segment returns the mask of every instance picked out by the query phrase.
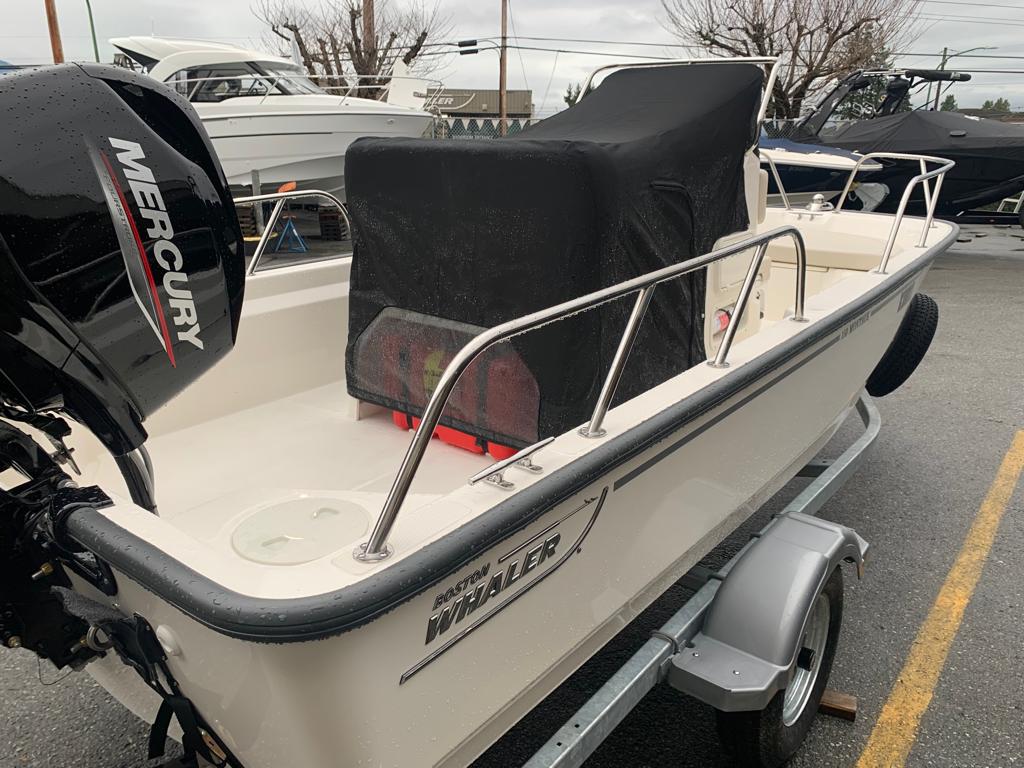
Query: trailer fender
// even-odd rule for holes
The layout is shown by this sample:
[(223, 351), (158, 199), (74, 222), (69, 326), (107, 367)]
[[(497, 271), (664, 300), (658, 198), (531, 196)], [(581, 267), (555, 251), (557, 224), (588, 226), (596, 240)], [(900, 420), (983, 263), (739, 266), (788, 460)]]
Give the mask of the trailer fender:
[(833, 570), (843, 561), (856, 563), (859, 573), (869, 545), (850, 528), (799, 513), (784, 514), (745, 551), (726, 576), (709, 607), (701, 630), (688, 645), (672, 657), (667, 674), (670, 685), (722, 711), (753, 711), (765, 708), (776, 693), (787, 686), (796, 664), (810, 610)]

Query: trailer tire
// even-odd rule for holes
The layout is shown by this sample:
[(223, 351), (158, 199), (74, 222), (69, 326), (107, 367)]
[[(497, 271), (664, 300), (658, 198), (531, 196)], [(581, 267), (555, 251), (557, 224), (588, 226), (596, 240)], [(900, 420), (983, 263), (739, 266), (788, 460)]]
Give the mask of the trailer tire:
[(933, 339), (937, 327), (939, 313), (938, 306), (934, 299), (924, 294), (915, 294), (894, 339), (866, 382), (866, 389), (872, 397), (881, 397), (891, 393), (905, 383), (923, 359)]
[(828, 627), (821, 658), (809, 691), (796, 712), (787, 713), (786, 690), (779, 690), (764, 710), (751, 712), (717, 712), (717, 730), (724, 750), (731, 759), (731, 764), (745, 768), (778, 768), (792, 758), (803, 742), (812, 724), (827, 684), (836, 650), (842, 618), (843, 598), (843, 582), (841, 569), (836, 567), (818, 596), (828, 607)]

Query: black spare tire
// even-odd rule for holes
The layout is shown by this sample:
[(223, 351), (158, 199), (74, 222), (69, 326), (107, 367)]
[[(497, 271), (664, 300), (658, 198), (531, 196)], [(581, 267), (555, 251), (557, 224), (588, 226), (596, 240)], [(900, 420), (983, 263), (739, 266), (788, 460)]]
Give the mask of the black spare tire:
[(906, 381), (918, 366), (929, 348), (937, 327), (939, 311), (935, 300), (924, 294), (915, 294), (891, 344), (866, 382), (866, 388), (869, 394), (874, 397), (884, 396), (894, 391)]

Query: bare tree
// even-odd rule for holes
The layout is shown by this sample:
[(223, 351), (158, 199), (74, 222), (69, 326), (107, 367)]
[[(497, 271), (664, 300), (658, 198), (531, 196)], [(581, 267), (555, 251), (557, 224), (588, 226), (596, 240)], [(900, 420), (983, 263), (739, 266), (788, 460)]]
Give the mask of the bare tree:
[(768, 117), (791, 118), (799, 116), (806, 98), (829, 79), (844, 74), (868, 64), (879, 50), (898, 50), (916, 31), (919, 0), (662, 0), (666, 28), (690, 47), (718, 55), (779, 57), (783, 66), (772, 93)]
[(307, 73), (322, 85), (337, 88), (355, 88), (354, 93), (367, 98), (380, 98), (394, 66), (400, 61), (423, 75), (441, 67), (442, 58), (425, 49), (430, 41), (443, 39), (452, 30), (449, 18), (441, 12), (439, 0), (372, 0), (326, 0), (316, 9), (288, 0), (258, 0), (252, 9), (254, 15), (269, 27), (271, 36), (263, 41), (288, 56), (293, 41)]

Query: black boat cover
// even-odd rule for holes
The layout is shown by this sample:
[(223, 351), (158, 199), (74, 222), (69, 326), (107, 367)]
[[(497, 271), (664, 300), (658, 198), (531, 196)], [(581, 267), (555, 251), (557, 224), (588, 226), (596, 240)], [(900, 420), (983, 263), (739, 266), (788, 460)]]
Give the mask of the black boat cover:
[[(420, 414), (441, 372), (459, 348), (481, 330), (710, 250), (718, 238), (748, 226), (742, 157), (757, 140), (756, 118), (763, 85), (763, 69), (744, 63), (725, 63), (616, 70), (578, 104), (510, 138), (492, 140), (360, 139), (347, 150), (345, 175), (354, 239), (346, 368), (350, 394), (408, 414)], [(626, 299), (545, 327), (492, 349), (468, 370), (448, 406), (442, 422), (486, 441), (519, 447), (586, 422), (633, 303)], [(632, 397), (703, 360), (704, 270), (658, 288), (617, 391), (617, 402)]]
[(987, 119), (977, 119), (953, 112), (919, 110), (854, 122), (823, 138), (830, 145), (862, 153), (877, 151), (925, 153), (952, 159), (966, 155), (992, 155), (1017, 162), (1024, 161), (1024, 126)]
[[(939, 215), (953, 215), (1000, 200), (1024, 190), (1024, 126), (987, 119), (978, 119), (952, 112), (914, 111), (861, 121), (842, 127), (834, 134), (820, 138), (829, 145), (860, 152), (883, 151), (933, 155), (953, 160), (957, 164), (945, 176), (936, 209)], [(895, 212), (904, 188), (911, 178), (919, 172), (915, 163), (883, 161), (885, 169), (864, 179), (887, 184), (892, 191), (876, 210), (880, 212)], [(924, 212), (924, 190), (918, 185), (912, 192), (908, 211), (916, 215)]]

